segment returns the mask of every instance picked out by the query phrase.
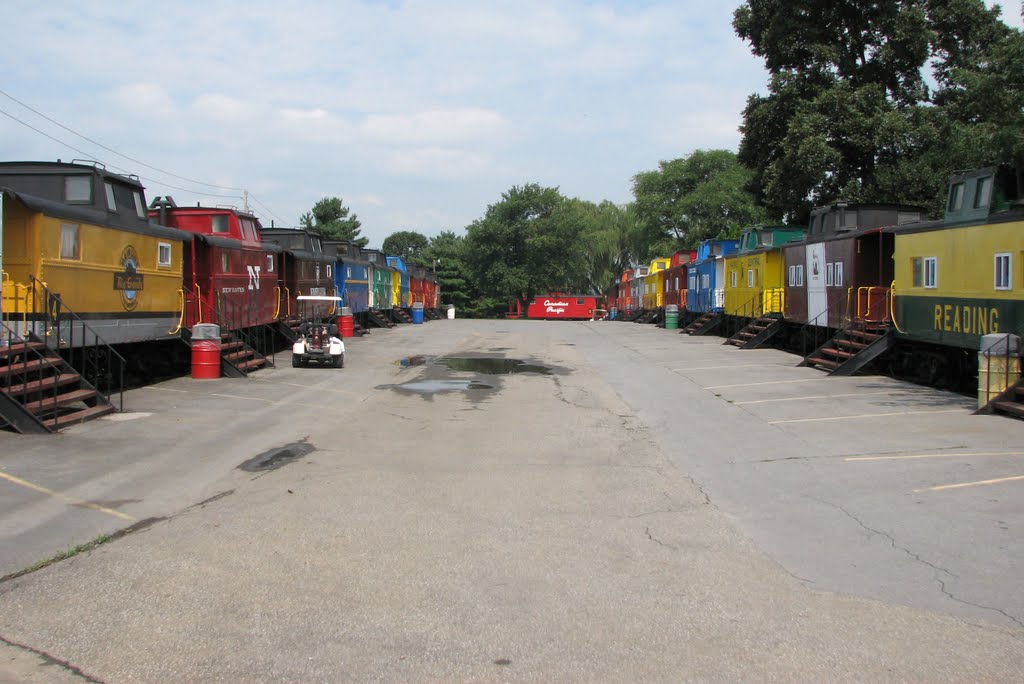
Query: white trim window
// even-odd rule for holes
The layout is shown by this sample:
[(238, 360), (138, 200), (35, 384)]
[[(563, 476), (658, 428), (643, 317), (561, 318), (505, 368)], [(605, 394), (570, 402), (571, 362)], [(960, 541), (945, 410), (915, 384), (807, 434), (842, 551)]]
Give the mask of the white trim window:
[(221, 250), (221, 273), (228, 273), (230, 265), (228, 252), (225, 248), (225, 250)]
[(932, 289), (937, 288), (937, 257), (926, 257), (923, 259), (924, 271), (924, 287)]
[(170, 243), (160, 242), (158, 244), (158, 267), (171, 267), (172, 248)]
[(81, 257), (79, 234), (80, 227), (76, 224), (61, 223), (61, 259), (72, 260), (79, 260)]
[(843, 272), (844, 268), (844, 262), (834, 262), (834, 287), (842, 287), (844, 283), (844, 276)]
[(747, 287), (752, 289), (755, 285), (755, 269), (748, 269), (747, 276)]
[(1012, 289), (1012, 258), (1010, 253), (999, 253), (994, 256), (994, 288), (997, 290), (1008, 290)]
[(731, 288), (737, 288), (738, 276), (738, 271), (731, 271), (730, 274), (731, 278), (730, 285)]
[(117, 213), (117, 208), (116, 204), (113, 184), (109, 182), (104, 182), (107, 205), (107, 211)]
[(270, 253), (267, 257), (267, 272), (270, 273), (274, 272), (274, 256)]
[(804, 267), (802, 264), (796, 266), (797, 272), (797, 281), (796, 285), (801, 288), (804, 284)]
[(825, 279), (825, 283), (826, 287), (834, 286), (834, 264), (831, 262), (826, 263)]
[(138, 218), (142, 219), (146, 219), (148, 215), (143, 201), (141, 192), (137, 191), (133, 191), (135, 207)]
[(710, 274), (702, 274), (701, 278), (702, 284), (702, 289), (708, 289), (710, 286)]

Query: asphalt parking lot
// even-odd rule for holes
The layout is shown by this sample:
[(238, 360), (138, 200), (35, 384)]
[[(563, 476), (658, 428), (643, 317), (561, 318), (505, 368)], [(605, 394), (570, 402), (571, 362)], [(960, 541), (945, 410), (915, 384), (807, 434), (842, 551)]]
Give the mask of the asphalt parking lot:
[[(0, 436), (0, 574), (11, 574), (64, 549), (142, 522), (141, 530), (33, 573), (0, 581), (0, 679), (83, 674), (106, 681), (334, 679), (815, 679), (1018, 680), (1024, 675), (1022, 558), (1024, 422), (973, 414), (971, 399), (879, 377), (829, 378), (777, 350), (737, 350), (714, 338), (694, 338), (635, 324), (458, 320), (403, 327), (351, 341), (346, 369), (290, 368), (286, 361), (247, 380), (174, 380), (128, 393), (128, 412), (47, 437)], [(515, 358), (549, 367), (552, 373), (492, 376), (440, 366), (437, 358)], [(249, 472), (237, 466), (297, 443), (311, 450), (270, 471)], [(399, 363), (416, 355), (423, 365)]]

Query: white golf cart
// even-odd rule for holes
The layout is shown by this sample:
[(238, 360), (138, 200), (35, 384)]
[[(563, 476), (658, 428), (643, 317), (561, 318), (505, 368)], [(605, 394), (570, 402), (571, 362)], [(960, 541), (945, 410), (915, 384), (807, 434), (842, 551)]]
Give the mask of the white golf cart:
[(296, 368), (315, 362), (321, 365), (331, 364), (336, 368), (343, 368), (345, 364), (345, 348), (343, 340), (339, 336), (338, 328), (334, 318), (324, 312), (334, 310), (341, 298), (330, 296), (298, 296), (299, 308), (304, 312), (303, 321), (299, 327), (299, 337), (292, 345), (292, 367)]

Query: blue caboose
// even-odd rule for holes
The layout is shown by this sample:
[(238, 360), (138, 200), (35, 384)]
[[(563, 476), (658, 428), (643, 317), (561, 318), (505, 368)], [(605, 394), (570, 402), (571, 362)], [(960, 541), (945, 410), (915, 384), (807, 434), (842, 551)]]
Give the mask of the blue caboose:
[(368, 263), (361, 259), (360, 248), (348, 241), (332, 241), (325, 244), (325, 248), (329, 245), (333, 246), (336, 251), (337, 266), (335, 270), (335, 286), (337, 291), (342, 298), (342, 306), (349, 307), (354, 315), (367, 311), (369, 307), (369, 292)]
[(687, 311), (695, 313), (721, 312), (724, 306), (725, 256), (738, 250), (739, 244), (737, 240), (712, 239), (703, 241), (697, 248), (697, 260), (688, 271), (687, 294)]

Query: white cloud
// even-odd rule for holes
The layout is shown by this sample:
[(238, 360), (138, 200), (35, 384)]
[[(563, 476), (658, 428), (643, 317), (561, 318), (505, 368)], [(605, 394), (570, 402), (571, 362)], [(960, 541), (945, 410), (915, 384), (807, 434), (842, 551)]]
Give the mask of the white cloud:
[(480, 140), (496, 141), (504, 133), (507, 126), (503, 117), (498, 112), (475, 108), (466, 108), (446, 111), (427, 111), (410, 114), (370, 114), (360, 129), (367, 140), (392, 144), (439, 144)]
[(451, 179), (474, 177), (486, 171), (491, 163), (488, 155), (463, 150), (437, 147), (427, 147), (425, 148), (407, 148), (393, 151), (385, 155), (386, 163), (391, 172), (402, 175), (435, 178), (441, 177)]

